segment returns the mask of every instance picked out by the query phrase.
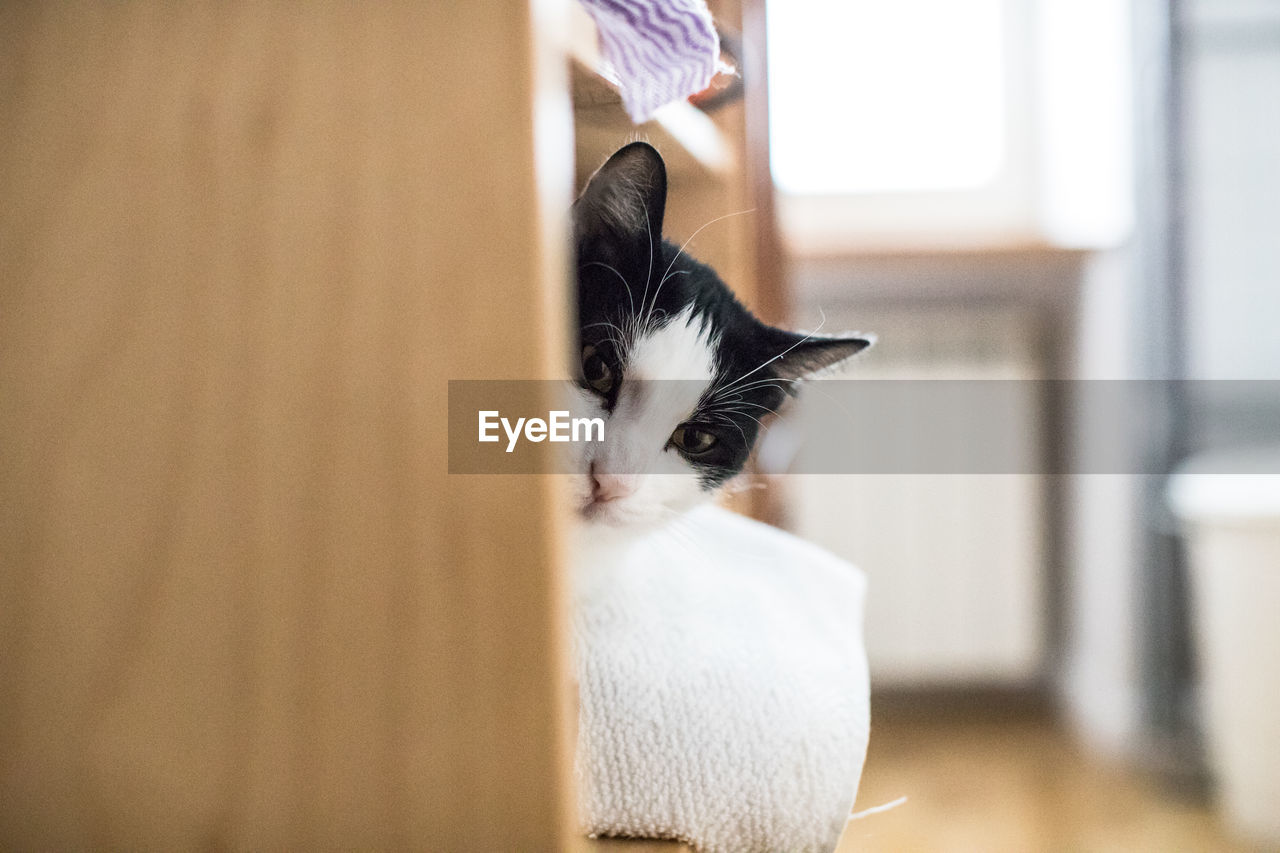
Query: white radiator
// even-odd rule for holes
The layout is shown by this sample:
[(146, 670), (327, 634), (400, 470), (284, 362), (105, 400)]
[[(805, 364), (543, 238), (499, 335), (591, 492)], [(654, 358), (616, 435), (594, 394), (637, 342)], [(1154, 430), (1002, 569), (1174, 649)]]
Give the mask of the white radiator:
[[(1042, 666), (1045, 602), (1043, 477), (1031, 474), (922, 474), (798, 475), (787, 482), (795, 531), (859, 565), (869, 577), (866, 619), (866, 641), (873, 679), (880, 685), (1020, 685), (1037, 677)], [(912, 311), (860, 319), (859, 325), (877, 332), (881, 341), (838, 379), (1037, 379), (1041, 374), (1033, 330), (1020, 314), (1000, 310), (926, 313)], [(1042, 421), (1038, 382), (1023, 382), (1015, 387), (1028, 396), (1019, 430), (1039, 450)]]

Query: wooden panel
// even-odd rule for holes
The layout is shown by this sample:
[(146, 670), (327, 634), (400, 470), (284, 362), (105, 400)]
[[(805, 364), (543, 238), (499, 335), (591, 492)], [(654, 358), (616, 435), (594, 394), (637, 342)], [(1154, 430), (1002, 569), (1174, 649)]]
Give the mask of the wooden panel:
[(564, 336), (563, 213), (569, 203), (569, 126), (562, 57), (552, 38), (561, 5), (473, 0), (469, 3), (2, 4), (0, 21), (0, 350), (0, 845), (6, 848), (385, 847), (448, 850), (540, 850), (571, 844), (557, 559), (559, 518), (551, 478), (459, 478), (446, 475), (446, 379), (550, 375)]

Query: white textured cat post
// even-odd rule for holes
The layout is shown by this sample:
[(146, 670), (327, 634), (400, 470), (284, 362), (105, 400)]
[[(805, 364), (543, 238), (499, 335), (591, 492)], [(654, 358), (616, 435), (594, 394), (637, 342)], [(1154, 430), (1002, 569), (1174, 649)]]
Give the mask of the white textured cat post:
[(869, 731), (868, 678), (862, 638), (863, 574), (809, 542), (709, 505), (664, 528), (636, 538), (627, 546), (581, 547), (577, 566), (574, 638), (581, 706), (577, 759), (582, 823), (588, 834), (682, 839), (709, 853), (760, 853), (764, 851), (832, 851), (850, 814), (863, 764)]

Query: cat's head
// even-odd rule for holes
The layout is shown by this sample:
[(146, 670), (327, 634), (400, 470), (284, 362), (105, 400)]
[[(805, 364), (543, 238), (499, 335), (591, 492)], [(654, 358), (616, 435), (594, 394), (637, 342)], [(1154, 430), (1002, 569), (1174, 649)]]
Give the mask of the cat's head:
[(844, 361), (871, 344), (866, 337), (823, 337), (793, 333), (767, 326), (747, 312), (713, 270), (661, 238), (667, 187), (665, 166), (657, 151), (643, 142), (621, 148), (592, 177), (573, 209), (578, 285), (579, 408), (605, 420), (604, 441), (583, 446), (573, 494), (581, 515), (591, 522), (617, 526), (641, 526), (659, 523), (700, 503), (742, 471), (767, 417), (776, 412), (801, 378)]

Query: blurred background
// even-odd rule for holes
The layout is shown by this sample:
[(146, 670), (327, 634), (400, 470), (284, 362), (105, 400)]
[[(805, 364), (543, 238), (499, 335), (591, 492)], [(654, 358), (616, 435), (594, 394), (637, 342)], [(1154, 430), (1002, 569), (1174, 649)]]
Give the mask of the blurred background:
[[(1021, 379), (1020, 431), (1048, 473), (758, 476), (733, 498), (735, 508), (796, 531), (860, 565), (870, 579), (865, 631), (874, 689), (871, 746), (856, 809), (909, 800), (851, 823), (842, 850), (1280, 850), (1280, 532), (1274, 479), (1212, 477), (1226, 466), (1199, 457), (1208, 433), (1239, 452), (1234, 469), (1277, 471), (1275, 380), (1280, 378), (1280, 3), (1252, 0), (712, 0), (729, 73), (637, 128), (623, 110), (589, 15), (572, 0), (473, 0), (467, 3), (0, 4), (0, 463), (0, 846), (24, 849), (351, 848), (578, 850), (570, 755), (575, 714), (566, 658), (562, 496), (554, 478), (448, 475), (445, 407), (450, 379), (560, 377), (570, 328), (567, 211), (577, 188), (614, 149), (637, 136), (657, 144), (670, 168), (669, 236), (711, 264), (767, 322), (880, 334), (846, 379)], [(1162, 380), (1159, 416), (1143, 424), (1081, 424), (1067, 392), (1084, 381)], [(1110, 473), (1068, 473), (1082, 430), (1115, 430), (1139, 465)], [(1245, 399), (1192, 408), (1186, 383), (1257, 381)]]
[[(1198, 1), (977, 0), (973, 2), (827, 3), (768, 3), (769, 145), (790, 317), (803, 328), (875, 330), (881, 342), (844, 376), (867, 379), (1235, 380), (1280, 378), (1280, 244), (1274, 239), (1280, 215), (1280, 7), (1266, 2)], [(1187, 543), (1205, 514), (1236, 530), (1241, 520), (1184, 478), (1180, 520), (1167, 499), (1171, 473), (1200, 447), (1214, 423), (1235, 428), (1231, 445), (1249, 446), (1248, 416), (1223, 404), (1191, 413), (1179, 381), (1167, 385), (1166, 418), (1128, 439), (1139, 468), (1087, 474), (805, 476), (774, 483), (785, 523), (861, 565), (871, 578), (867, 631), (876, 715), (860, 807), (921, 791), (913, 804), (852, 826), (848, 849), (1234, 849), (1233, 844), (1280, 845), (1274, 819), (1280, 732), (1262, 718), (1280, 712), (1275, 632), (1209, 637), (1226, 622), (1267, 622), (1260, 614), (1203, 612), (1226, 602), (1213, 583), (1240, 585), (1230, 607), (1275, 585), (1259, 575), (1280, 564), (1273, 550), (1248, 569), (1242, 551)], [(1024, 427), (1044, 458), (1069, 459), (1081, 425), (1065, 383), (1025, 381)], [(1248, 520), (1276, 509), (1273, 496), (1233, 509)], [(1264, 408), (1272, 442), (1280, 398), (1266, 385)], [(1253, 719), (1253, 734), (1222, 742)]]

